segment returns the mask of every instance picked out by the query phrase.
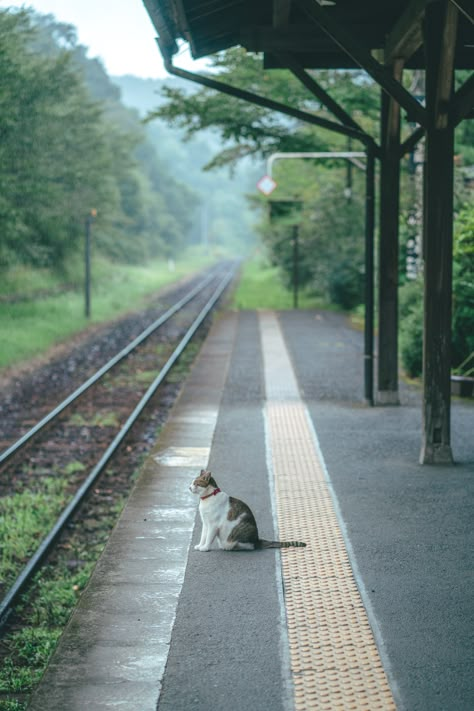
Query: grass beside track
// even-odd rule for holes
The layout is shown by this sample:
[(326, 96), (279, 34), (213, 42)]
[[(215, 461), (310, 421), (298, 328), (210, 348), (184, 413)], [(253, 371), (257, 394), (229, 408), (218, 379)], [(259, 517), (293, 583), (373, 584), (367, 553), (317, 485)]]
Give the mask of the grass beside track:
[(84, 295), (81, 286), (61, 290), (60, 279), (45, 271), (40, 272), (17, 268), (3, 275), (0, 288), (0, 369), (26, 361), (45, 352), (54, 345), (86, 329), (89, 325), (108, 321), (143, 305), (147, 297), (167, 285), (210, 264), (214, 259), (195, 252), (177, 262), (174, 271), (170, 271), (165, 260), (156, 260), (144, 266), (115, 264), (98, 259), (94, 265), (91, 301), (91, 318), (87, 319), (84, 314)]
[[(293, 291), (284, 285), (279, 268), (268, 265), (263, 258), (257, 256), (245, 262), (242, 268), (240, 282), (235, 292), (233, 302), (233, 308), (240, 310), (249, 309), (249, 310), (258, 309), (285, 310), (294, 308)], [(298, 297), (298, 307), (303, 309), (318, 308), (329, 308), (320, 298), (301, 288)]]
[[(15, 615), (21, 622), (14, 625), (0, 642), (0, 711), (25, 711), (32, 693), (40, 680), (49, 660), (103, 549), (140, 471), (141, 462), (146, 455), (142, 453), (131, 471), (127, 487), (123, 483), (118, 491), (113, 462), (106, 470), (95, 485), (109, 495), (101, 503), (89, 506), (90, 494), (67, 528), (67, 535), (63, 535), (53, 554), (54, 563), (49, 562), (38, 571), (15, 610)], [(5, 593), (26, 561), (36, 550), (39, 542), (55, 522), (72, 495), (69, 474), (84, 467), (77, 461), (71, 461), (64, 472), (38, 481), (32, 489), (27, 488), (0, 498), (0, 589)], [(197, 341), (189, 346), (167, 378), (168, 383), (180, 383), (186, 376), (199, 350), (202, 337), (198, 334)], [(85, 537), (82, 532), (83, 527), (89, 532)]]
[[(96, 531), (95, 540), (86, 547), (80, 535), (72, 535), (57, 553), (55, 565), (47, 565), (38, 572), (16, 609), (18, 616), (29, 618), (29, 624), (12, 631), (2, 640), (2, 651), (4, 655), (0, 663), (0, 711), (25, 711), (31, 692), (40, 679), (65, 625), (77, 603), (79, 596), (87, 584), (91, 573), (125, 502), (125, 497), (120, 497), (108, 511), (102, 511), (100, 526)], [(3, 511), (5, 524), (0, 533), (8, 553), (6, 563), (0, 567), (0, 576), (8, 583), (12, 582), (12, 562), (18, 559), (18, 552), (21, 548), (24, 561), (33, 552), (45, 531), (53, 524), (64, 503), (64, 491), (68, 487), (65, 478), (45, 483), (45, 491), (33, 493), (26, 491), (3, 498), (3, 508), (22, 513), (23, 528), (15, 528), (10, 536), (8, 529), (12, 519), (7, 517), (8, 511)], [(16, 544), (12, 547), (13, 535)]]

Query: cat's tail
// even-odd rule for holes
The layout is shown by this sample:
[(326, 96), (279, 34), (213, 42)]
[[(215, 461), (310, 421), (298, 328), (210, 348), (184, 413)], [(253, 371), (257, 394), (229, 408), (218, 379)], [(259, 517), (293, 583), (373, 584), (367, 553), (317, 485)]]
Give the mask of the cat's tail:
[(258, 544), (258, 548), (278, 548), (301, 547), (306, 547), (306, 543), (298, 541), (268, 541), (264, 539), (259, 539)]

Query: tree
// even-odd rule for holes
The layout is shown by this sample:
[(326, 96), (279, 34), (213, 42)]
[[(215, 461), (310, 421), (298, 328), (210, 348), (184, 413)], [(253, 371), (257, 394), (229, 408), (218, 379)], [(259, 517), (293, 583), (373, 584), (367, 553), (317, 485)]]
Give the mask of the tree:
[[(164, 87), (162, 93), (166, 101), (149, 114), (148, 119), (161, 118), (173, 125), (184, 129), (188, 137), (208, 127), (214, 127), (219, 131), (222, 141), (228, 145), (209, 162), (209, 168), (225, 164), (230, 164), (248, 155), (266, 156), (274, 152), (330, 150), (345, 146), (345, 138), (325, 130), (309, 126), (289, 117), (221, 93), (205, 88), (192, 93), (176, 87)], [(230, 84), (326, 118), (334, 118), (307, 89), (287, 70), (264, 71), (261, 57), (249, 54), (240, 48), (234, 48), (211, 57), (212, 76)], [(359, 120), (362, 126), (373, 129), (378, 115), (378, 90), (362, 71), (337, 71), (325, 70), (315, 72), (318, 81)]]
[(474, 353), (474, 208), (472, 204), (469, 206), (465, 206), (457, 218), (454, 236), (453, 302), (453, 350), (452, 359), (453, 365), (457, 367), (470, 355)]
[[(339, 161), (322, 166), (315, 163), (285, 161), (284, 166), (276, 165), (275, 172), (278, 187), (270, 200), (303, 200), (305, 207), (300, 216), (300, 283), (328, 296), (345, 307), (352, 306), (361, 299), (363, 275), (363, 220), (362, 187), (354, 192), (354, 197), (349, 201), (343, 197), (345, 168)], [(148, 116), (149, 120), (158, 117), (185, 130), (188, 137), (204, 129), (215, 128), (226, 146), (208, 163), (207, 168), (233, 164), (247, 155), (264, 157), (276, 152), (348, 150), (346, 137), (309, 125), (275, 112), (205, 88), (192, 93), (176, 87), (162, 90), (166, 101)], [(287, 70), (264, 71), (261, 58), (246, 53), (240, 49), (232, 49), (213, 57), (212, 75), (228, 83), (317, 115), (335, 120), (325, 107)], [(378, 130), (379, 91), (362, 71), (327, 71), (314, 72), (318, 82), (371, 134)], [(275, 220), (269, 223), (264, 220), (260, 229), (274, 263), (282, 268), (288, 285), (293, 277), (293, 262), (291, 242), (291, 228), (287, 222)]]
[(81, 250), (85, 218), (92, 207), (98, 210), (96, 245), (104, 252), (117, 259), (143, 261), (152, 255), (176, 253), (184, 246), (192, 219), (192, 211), (197, 202), (193, 193), (170, 176), (149, 141), (137, 112), (126, 108), (120, 103), (120, 90), (112, 84), (99, 61), (87, 59), (85, 47), (78, 45), (74, 28), (55, 21), (54, 17), (37, 15), (29, 11), (2, 11), (0, 16), (0, 259), (3, 267), (15, 261), (63, 269), (70, 255)]
[(65, 50), (54, 57), (36, 54), (32, 48), (36, 33), (29, 14), (23, 11), (13, 13), (2, 11), (0, 15), (0, 163), (1, 222), (0, 239), (2, 262), (7, 263), (14, 259), (37, 264), (60, 265), (76, 245), (86, 211), (100, 203), (108, 204), (112, 198), (109, 182), (102, 177), (110, 171), (111, 157), (100, 107), (91, 100), (73, 64), (69, 53)]

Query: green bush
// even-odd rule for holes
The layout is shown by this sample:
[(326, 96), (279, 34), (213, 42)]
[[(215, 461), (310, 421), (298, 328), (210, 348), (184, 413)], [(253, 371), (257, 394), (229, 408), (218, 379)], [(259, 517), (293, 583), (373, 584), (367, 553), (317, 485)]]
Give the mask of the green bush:
[[(470, 207), (461, 211), (456, 220), (454, 239), (452, 338), (452, 366), (456, 367), (474, 351), (474, 209)], [(417, 377), (422, 373), (423, 325), (423, 280), (419, 278), (400, 287), (400, 347), (403, 366), (410, 376)]]
[(452, 351), (452, 364), (456, 367), (474, 351), (474, 207), (463, 209), (456, 221), (456, 228), (454, 236), (453, 298), (453, 328)]
[(422, 368), (423, 336), (423, 282), (421, 278), (408, 282), (400, 288), (399, 308), (400, 324), (400, 350), (403, 367), (411, 378), (421, 376)]
[(354, 263), (343, 261), (334, 268), (330, 274), (328, 280), (328, 289), (331, 302), (348, 310), (354, 308), (363, 301), (363, 290), (364, 280), (363, 275)]

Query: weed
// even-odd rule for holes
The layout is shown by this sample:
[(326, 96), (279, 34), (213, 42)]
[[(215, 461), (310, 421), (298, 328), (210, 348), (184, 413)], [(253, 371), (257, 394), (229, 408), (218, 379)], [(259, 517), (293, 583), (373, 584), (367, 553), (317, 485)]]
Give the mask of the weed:
[[(46, 565), (36, 576), (28, 591), (16, 609), (16, 613), (29, 621), (29, 625), (16, 632), (11, 633), (4, 641), (9, 653), (0, 665), (0, 692), (6, 694), (29, 693), (38, 682), (51, 655), (55, 648), (60, 635), (75, 607), (81, 593), (88, 583), (93, 567), (103, 549), (111, 529), (124, 503), (123, 498), (109, 508), (107, 514), (101, 517), (101, 529), (98, 533), (96, 543), (87, 543), (87, 549), (72, 536), (71, 541), (58, 550), (58, 559), (55, 565)], [(14, 700), (0, 700), (0, 711), (23, 711), (25, 705)], [(79, 567), (73, 571), (69, 568), (71, 562)]]
[(27, 706), (26, 702), (21, 702), (16, 700), (0, 699), (0, 711), (26, 711), (26, 706)]
[(145, 384), (152, 383), (155, 378), (158, 372), (154, 370), (150, 370), (148, 371), (136, 371), (134, 374), (134, 378), (137, 382)]
[(34, 684), (38, 682), (41, 675), (41, 670), (34, 669), (28, 666), (24, 666), (18, 667), (11, 658), (6, 658), (0, 670), (0, 692), (17, 693), (31, 690)]
[(80, 413), (74, 413), (69, 419), (68, 423), (70, 426), (81, 427), (105, 427), (110, 426), (115, 427), (119, 427), (120, 423), (116, 414), (111, 411), (106, 412), (95, 412), (91, 418), (87, 419)]
[(55, 646), (60, 633), (58, 630), (52, 631), (41, 628), (28, 627), (23, 629), (16, 633), (10, 640), (10, 647), (19, 660), (26, 662), (30, 666), (37, 667), (45, 664)]
[(166, 378), (166, 383), (177, 383), (181, 382), (188, 372), (201, 346), (201, 342), (197, 343), (189, 343), (189, 344), (184, 352), (175, 364), (173, 368)]
[(73, 413), (69, 418), (67, 425), (71, 426), (82, 427), (88, 425), (87, 421), (83, 415), (79, 413)]
[(71, 475), (81, 471), (84, 471), (86, 469), (85, 465), (80, 462), (76, 460), (69, 462), (64, 468), (64, 474), (69, 475)]
[(101, 413), (99, 412), (95, 414), (91, 424), (97, 427), (120, 427), (120, 422), (116, 414), (116, 413), (110, 411)]
[[(291, 290), (287, 289), (283, 283), (279, 268), (270, 266), (261, 258), (255, 258), (246, 262), (243, 266), (241, 280), (234, 294), (232, 306), (237, 310), (250, 309), (272, 309), (283, 310), (293, 308), (293, 294)], [(299, 307), (304, 308), (320, 308), (324, 306), (318, 298), (301, 289), (299, 296)]]
[(45, 625), (49, 628), (61, 627), (66, 624), (82, 590), (86, 584), (91, 571), (91, 564), (88, 563), (80, 572), (72, 574), (66, 566), (60, 567), (52, 579), (50, 570), (38, 575), (34, 585), (35, 602), (32, 617), (32, 624)]
[(11, 582), (20, 565), (25, 562), (38, 546), (38, 542), (56, 519), (66, 503), (65, 493), (66, 481), (49, 477), (43, 481), (43, 490), (39, 492), (26, 490), (0, 499), (0, 547), (2, 554), (0, 565), (0, 581), (6, 584)]

